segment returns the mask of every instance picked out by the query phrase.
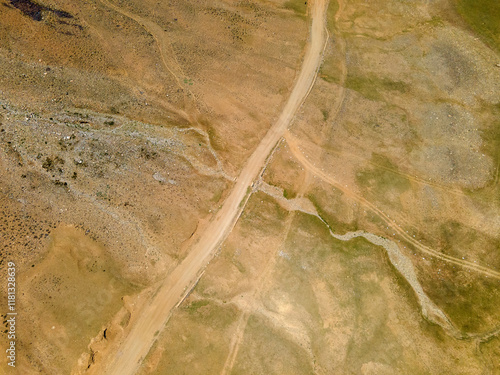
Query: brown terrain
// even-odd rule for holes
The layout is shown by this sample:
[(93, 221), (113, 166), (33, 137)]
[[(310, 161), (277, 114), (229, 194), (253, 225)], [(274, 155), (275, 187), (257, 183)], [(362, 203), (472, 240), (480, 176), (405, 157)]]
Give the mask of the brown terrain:
[[(500, 374), (500, 25), (500, 6), (491, 0), (396, 1), (297, 0), (141, 1), (92, 0), (88, 2), (5, 0), (0, 4), (0, 272), (6, 281), (8, 261), (16, 263), (16, 368), (11, 368), (5, 355), (0, 356), (0, 374), (27, 374)], [(1, 284), (3, 329), (0, 348), (8, 348), (7, 281)]]

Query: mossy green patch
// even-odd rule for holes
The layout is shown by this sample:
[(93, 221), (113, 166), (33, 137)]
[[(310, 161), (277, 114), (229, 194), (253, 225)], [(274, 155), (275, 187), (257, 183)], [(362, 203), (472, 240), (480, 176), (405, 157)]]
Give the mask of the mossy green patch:
[(210, 200), (211, 202), (218, 203), (220, 200), (224, 191), (223, 189), (217, 189), (213, 194), (213, 195)]
[(333, 32), (335, 30), (336, 26), (335, 21), (335, 17), (339, 9), (339, 5), (338, 1), (333, 0), (329, 2), (328, 6), (326, 20), (327, 18), (327, 27), (329, 31), (329, 32)]
[(230, 325), (236, 318), (235, 310), (222, 307), (208, 300), (201, 299), (189, 302), (183, 309), (189, 313), (190, 319), (194, 319), (199, 323), (203, 323), (210, 327), (221, 329)]
[(458, 12), (470, 26), (483, 40), (487, 44), (493, 49), (500, 53), (500, 2), (497, 0), (456, 0), (456, 8)]
[(350, 209), (347, 203), (343, 199), (343, 194), (340, 190), (333, 188), (328, 190), (324, 190), (316, 187), (307, 194), (307, 198), (311, 201), (322, 220), (328, 224), (328, 225), (334, 232), (339, 233), (350, 231), (354, 231), (358, 229), (358, 223), (357, 218), (349, 221), (344, 219), (347, 218), (346, 211)]
[(329, 111), (324, 109), (321, 110), (323, 116), (323, 120), (326, 121), (328, 120), (329, 116)]
[(273, 186), (286, 190), (288, 198), (289, 199), (296, 197), (299, 183), (302, 179), (303, 172), (300, 165), (296, 161), (291, 158), (289, 154), (284, 151), (284, 149), (280, 149), (274, 154), (272, 162), (268, 166), (264, 174), (264, 181)]
[(358, 171), (356, 175), (356, 181), (359, 187), (372, 197), (379, 201), (394, 207), (399, 207), (400, 205), (397, 199), (402, 193), (411, 188), (411, 184), (408, 178), (399, 173), (398, 167), (391, 162), (387, 157), (377, 154), (373, 154), (369, 168)]
[(187, 311), (191, 313), (196, 313), (198, 309), (209, 304), (209, 301), (205, 300), (198, 300), (191, 302), (186, 308)]
[(400, 94), (408, 92), (410, 88), (408, 84), (402, 81), (394, 81), (388, 78), (384, 78), (373, 75), (360, 76), (356, 75), (348, 74), (345, 85), (349, 89), (356, 91), (368, 99), (378, 101), (382, 101), (384, 98), (383, 93), (391, 92), (395, 92)]
[(209, 137), (210, 143), (213, 149), (217, 151), (221, 151), (225, 149), (224, 143), (218, 134), (215, 128), (214, 127), (210, 127), (207, 132), (207, 133)]
[(260, 191), (253, 194), (250, 198), (244, 211), (241, 216), (241, 228), (245, 231), (255, 231), (258, 233), (266, 234), (273, 233), (281, 228), (283, 221), (287, 215), (287, 211), (282, 208), (273, 198), (266, 194)]
[[(341, 67), (339, 65), (339, 59), (334, 57), (331, 53), (324, 57), (323, 62), (320, 68), (319, 73), (319, 77), (326, 81), (326, 82), (340, 84), (340, 75), (342, 71)], [(330, 34), (334, 35), (334, 39), (341, 37), (337, 35), (337, 27), (335, 21), (335, 16), (339, 8), (338, 1), (330, 1), (328, 6), (326, 18), (327, 22), (327, 28)], [(335, 47), (339, 44), (335, 43), (331, 45)], [(326, 121), (327, 116), (323, 113)]]
[(292, 199), (296, 197), (298, 195), (293, 190), (289, 189), (283, 189), (283, 194), (284, 198), (288, 199)]
[[(423, 286), (428, 294), (449, 316), (459, 329), (467, 333), (474, 333), (486, 331), (500, 324), (500, 320), (498, 316), (498, 308), (500, 304), (500, 291), (498, 287), (500, 283), (496, 280), (491, 279), (464, 268), (442, 263), (436, 260), (431, 260), (432, 268), (420, 263), (421, 273), (426, 275), (422, 279)], [(475, 260), (479, 264), (494, 268), (498, 268), (500, 264), (500, 256), (498, 252), (500, 241), (496, 238), (456, 221), (450, 221), (440, 225), (440, 230), (438, 236), (438, 247), (444, 252), (457, 258), (471, 261)]]
[(489, 105), (485, 106), (484, 110), (490, 115), (487, 117), (489, 126), (481, 130), (481, 137), (483, 141), (482, 146), (482, 151), (487, 154), (493, 159), (493, 163), (496, 168), (494, 175), (494, 184), (498, 184), (499, 179), (500, 157), (500, 103), (493, 105)]
[(457, 258), (467, 257), (468, 259), (470, 255), (491, 267), (500, 268), (500, 255), (497, 250), (500, 249), (500, 239), (491, 236), (481, 231), (475, 229), (456, 221), (449, 221), (439, 225), (438, 240), (438, 247), (444, 252)]
[(421, 278), (423, 287), (428, 295), (448, 316), (461, 332), (476, 334), (490, 331), (500, 324), (500, 319), (498, 315), (498, 309), (500, 305), (500, 296), (499, 281), (487, 278), (481, 275), (477, 275), (460, 267), (449, 265), (433, 260), (432, 267), (420, 265), (421, 271), (426, 276)]
[(326, 58), (320, 68), (319, 73), (319, 77), (329, 83), (333, 83), (338, 84), (340, 83), (340, 75), (341, 71), (339, 66), (337, 65), (337, 61), (331, 58)]
[(304, 17), (305, 17), (307, 10), (307, 1), (303, 0), (289, 0), (285, 2), (284, 7), (287, 9), (293, 10), (297, 16)]
[(500, 339), (498, 336), (494, 336), (486, 341), (479, 344), (479, 351), (483, 354), (483, 358), (492, 364), (492, 369), (499, 370), (500, 364), (494, 365), (496, 359), (500, 357)]

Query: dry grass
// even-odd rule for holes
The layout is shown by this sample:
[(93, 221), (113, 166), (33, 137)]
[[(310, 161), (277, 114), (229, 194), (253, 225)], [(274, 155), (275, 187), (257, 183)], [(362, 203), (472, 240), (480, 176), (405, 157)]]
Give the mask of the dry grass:
[[(103, 332), (122, 305), (122, 296), (131, 295), (160, 279), (184, 258), (192, 237), (220, 207), (241, 167), (279, 113), (295, 79), (307, 38), (307, 8), (304, 1), (174, 2), (98, 2), (79, 4), (58, 0), (36, 20), (12, 6), (1, 6), (0, 47), (0, 194), (0, 264), (15, 259), (24, 295), (18, 298), (24, 312), (20, 333), (22, 373), (70, 374), (94, 337), (103, 338)], [(394, 239), (414, 263), (424, 289), (465, 336), (492, 330), (498, 326), (498, 283), (424, 256), (394, 233), (374, 210), (367, 209), (356, 197), (362, 196), (411, 236), (432, 249), (495, 269), (500, 267), (498, 214), (499, 116), (498, 35), (496, 6), (491, 2), (458, 1), (456, 9), (491, 49), (475, 38), (456, 14), (445, 17), (442, 9), (455, 9), (452, 5), (419, 2), (359, 1), (331, 2), (327, 19), (331, 37), (319, 78), (290, 129), (307, 159), (335, 180), (342, 191), (314, 178), (294, 157), (285, 141), (277, 150), (262, 179), (283, 189), (286, 199), (301, 194), (312, 201), (323, 220), (337, 233), (360, 229)], [(217, 374), (234, 352), (229, 374), (383, 373), (481, 373), (498, 371), (499, 340), (493, 337), (484, 342), (454, 339), (424, 319), (412, 290), (390, 264), (383, 250), (361, 239), (343, 242), (332, 239), (323, 221), (309, 215), (287, 212), (261, 191), (251, 197), (237, 225), (193, 291), (174, 314), (141, 368), (141, 375), (161, 373)]]

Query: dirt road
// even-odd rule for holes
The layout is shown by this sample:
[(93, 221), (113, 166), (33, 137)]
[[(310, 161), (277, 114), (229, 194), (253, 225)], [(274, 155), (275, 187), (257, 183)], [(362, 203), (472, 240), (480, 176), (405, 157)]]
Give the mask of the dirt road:
[(290, 96), (278, 120), (270, 129), (249, 159), (238, 178), (231, 193), (213, 220), (190, 250), (188, 255), (178, 267), (169, 275), (149, 306), (142, 311), (140, 316), (136, 318), (136, 322), (116, 351), (107, 355), (110, 363), (97, 363), (91, 367), (90, 372), (96, 374), (106, 374), (121, 375), (134, 374), (149, 351), (156, 338), (155, 333), (163, 329), (171, 312), (182, 299), (185, 294), (196, 281), (200, 273), (208, 263), (221, 243), (232, 229), (243, 209), (247, 197), (247, 190), (258, 175), (265, 163), (268, 156), (284, 133), (298, 109), (308, 94), (315, 80), (322, 57), (327, 38), (327, 32), (325, 26), (325, 13), (328, 0), (314, 0), (310, 6), (312, 21), (309, 43), (300, 73)]

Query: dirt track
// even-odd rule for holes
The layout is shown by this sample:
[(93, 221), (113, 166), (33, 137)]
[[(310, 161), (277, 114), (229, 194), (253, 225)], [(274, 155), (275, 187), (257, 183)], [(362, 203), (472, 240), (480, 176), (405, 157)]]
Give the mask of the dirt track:
[(423, 253), (437, 258), (449, 263), (457, 265), (474, 271), (480, 274), (500, 280), (500, 272), (489, 268), (466, 260), (462, 260), (430, 248), (422, 244), (407, 233), (381, 210), (372, 203), (342, 185), (332, 177), (325, 173), (312, 162), (309, 160), (309, 156), (303, 153), (300, 149), (297, 139), (287, 134), (286, 139), (291, 151), (297, 160), (309, 171), (322, 180), (330, 184), (341, 191), (348, 196), (356, 200), (376, 214), (392, 229), (404, 240), (411, 244), (417, 249)]
[(239, 176), (231, 193), (213, 220), (207, 227), (193, 246), (184, 260), (165, 280), (150, 305), (146, 307), (136, 319), (136, 323), (119, 346), (104, 357), (109, 359), (109, 363), (97, 363), (90, 368), (90, 373), (99, 374), (114, 374), (119, 375), (134, 374), (149, 351), (156, 338), (155, 333), (162, 330), (172, 311), (190, 288), (195, 283), (201, 272), (213, 256), (218, 247), (232, 229), (243, 209), (247, 198), (247, 190), (258, 175), (276, 144), (283, 135), (299, 107), (307, 96), (315, 80), (322, 57), (327, 37), (325, 25), (325, 13), (328, 0), (315, 0), (311, 5), (310, 12), (312, 19), (311, 33), (309, 43), (300, 73), (290, 96), (277, 122), (272, 126), (249, 159)]

